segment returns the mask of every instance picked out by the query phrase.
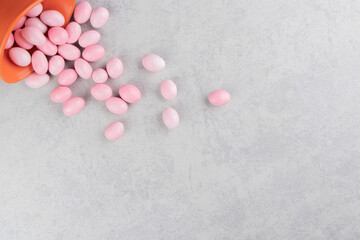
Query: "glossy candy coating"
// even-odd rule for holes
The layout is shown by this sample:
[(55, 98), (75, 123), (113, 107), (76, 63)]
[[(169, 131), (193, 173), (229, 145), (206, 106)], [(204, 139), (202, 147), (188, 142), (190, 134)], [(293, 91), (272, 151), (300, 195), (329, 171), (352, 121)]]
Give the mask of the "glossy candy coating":
[(65, 28), (68, 34), (68, 38), (67, 43), (72, 44), (79, 40), (79, 38), (81, 34), (81, 26), (76, 22), (70, 22)]
[(68, 33), (64, 28), (60, 27), (53, 27), (49, 29), (48, 33), (48, 37), (50, 41), (57, 45), (61, 45), (65, 44), (68, 40)]
[(103, 58), (105, 54), (105, 51), (103, 47), (99, 45), (92, 45), (90, 46), (85, 48), (82, 53), (82, 57), (86, 60), (90, 62), (95, 62)]
[(8, 49), (12, 47), (14, 43), (14, 37), (13, 33), (10, 33), (10, 35), (5, 46), (5, 49)]
[(24, 49), (29, 50), (35, 46), (24, 39), (21, 33), (22, 29), (19, 29), (15, 31), (14, 36), (15, 41), (19, 47), (23, 48)]
[(86, 79), (90, 79), (92, 75), (93, 70), (91, 66), (88, 62), (81, 58), (77, 58), (74, 63), (74, 67), (77, 73), (81, 78)]
[(43, 10), (43, 5), (40, 3), (38, 4), (31, 9), (26, 15), (26, 16), (31, 17), (36, 17), (40, 15)]
[(55, 10), (46, 10), (41, 13), (40, 18), (42, 22), (51, 27), (62, 26), (65, 24), (65, 20), (63, 15), (59, 12)]
[(142, 58), (142, 63), (145, 69), (152, 72), (158, 72), (162, 70), (165, 66), (165, 61), (159, 56), (155, 54), (148, 54)]
[(90, 17), (92, 10), (92, 8), (89, 2), (85, 1), (80, 1), (76, 6), (74, 12), (74, 18), (77, 23), (82, 24), (88, 21)]
[(60, 87), (56, 87), (51, 93), (50, 96), (52, 101), (57, 103), (61, 103), (65, 102), (69, 99), (70, 99), (72, 93), (71, 89), (65, 86), (58, 86)]
[(99, 83), (92, 86), (91, 91), (92, 96), (96, 99), (102, 101), (109, 99), (112, 95), (112, 90), (108, 85), (100, 83)]
[(121, 60), (117, 58), (113, 58), (109, 60), (106, 65), (106, 69), (109, 76), (109, 77), (114, 78), (116, 78), (120, 76), (123, 72), (123, 64)]
[(107, 98), (106, 105), (107, 109), (111, 112), (115, 114), (123, 114), (128, 111), (128, 106), (126, 102), (120, 98), (118, 97), (112, 97), (108, 99)]
[(59, 84), (65, 86), (69, 86), (73, 84), (77, 79), (78, 77), (77, 72), (73, 69), (65, 69), (59, 74), (58, 81)]
[(80, 46), (84, 48), (95, 44), (98, 43), (101, 38), (101, 36), (99, 32), (95, 30), (89, 30), (81, 34), (78, 40)]
[(72, 116), (77, 114), (80, 112), (81, 112), (85, 105), (85, 102), (83, 98), (79, 97), (75, 97), (68, 99), (65, 103), (63, 107), (63, 113), (67, 116)]
[(222, 106), (226, 104), (230, 101), (231, 96), (230, 95), (227, 91), (223, 90), (217, 90), (210, 93), (208, 98), (210, 103), (215, 106)]
[(176, 97), (177, 95), (177, 87), (175, 83), (171, 80), (164, 80), (161, 85), (161, 93), (164, 98), (168, 100), (170, 100)]
[(138, 102), (141, 98), (141, 93), (137, 87), (131, 84), (125, 84), (119, 88), (119, 94), (121, 98), (125, 101), (129, 103), (133, 103)]
[(63, 44), (65, 45), (58, 46), (58, 53), (66, 60), (73, 61), (79, 58), (81, 54), (80, 50), (75, 46), (70, 44)]
[(47, 71), (49, 66), (48, 61), (46, 57), (40, 50), (36, 50), (32, 55), (32, 56), (31, 60), (32, 66), (35, 72), (41, 75), (46, 74)]
[(61, 56), (57, 55), (56, 55), (52, 57), (51, 57), (49, 61), (49, 72), (53, 75), (59, 75), (64, 69), (65, 65), (65, 61)]
[(106, 128), (105, 133), (105, 137), (109, 140), (113, 141), (118, 139), (123, 135), (124, 131), (124, 125), (120, 122), (116, 122), (112, 123)]
[(179, 116), (176, 110), (172, 108), (168, 108), (163, 111), (163, 121), (167, 128), (172, 129), (176, 128), (179, 124)]
[(44, 34), (47, 32), (48, 28), (38, 17), (31, 17), (33, 18), (28, 18), (25, 23), (25, 27), (34, 27), (38, 29)]
[(93, 11), (90, 17), (90, 21), (92, 26), (95, 28), (100, 28), (104, 26), (108, 20), (109, 16), (109, 13), (107, 9), (103, 7), (100, 7), (94, 10)]
[(31, 62), (31, 57), (29, 53), (29, 52), (22, 48), (19, 47), (15, 47), (10, 49), (9, 54), (12, 61), (17, 65), (23, 67), (28, 66)]
[(45, 74), (41, 75), (34, 72), (35, 73), (32, 73), (27, 77), (24, 79), (25, 84), (29, 87), (32, 88), (38, 88), (42, 87), (48, 83), (50, 79), (49, 75)]
[(108, 79), (108, 75), (106, 71), (106, 70), (100, 68), (95, 70), (94, 69), (92, 76), (93, 81), (96, 83), (105, 83)]

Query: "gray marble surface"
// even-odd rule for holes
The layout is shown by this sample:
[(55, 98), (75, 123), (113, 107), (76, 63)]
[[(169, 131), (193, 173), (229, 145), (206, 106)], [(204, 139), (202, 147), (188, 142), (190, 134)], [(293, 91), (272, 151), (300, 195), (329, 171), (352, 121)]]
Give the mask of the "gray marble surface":
[[(57, 84), (57, 78), (53, 77), (48, 85), (37, 90), (27, 88), (22, 82), (10, 86), (0, 81), (0, 239), (9, 240), (102, 240), (123, 239), (150, 240), (167, 239), (199, 240), (238, 239), (336, 239), (347, 240), (360, 238), (360, 11), (360, 2), (355, 0), (272, 0), (195, 0), (120, 0), (91, 0), (93, 7), (105, 6), (112, 12), (109, 22), (101, 31), (103, 37), (101, 43), (107, 50), (105, 60), (93, 66), (101, 67), (109, 57), (119, 56), (125, 64), (125, 71), (121, 78), (108, 82), (114, 90), (126, 82), (138, 85), (144, 95), (141, 102), (132, 105), (125, 116), (115, 116), (108, 112), (103, 102), (94, 101), (88, 93), (93, 82), (80, 79), (72, 88), (74, 95), (86, 97), (86, 109), (79, 115), (69, 118), (62, 115), (62, 106), (51, 102), (48, 94)], [(157, 53), (165, 58), (167, 66), (163, 72), (154, 74), (144, 70), (140, 63), (141, 56), (151, 52)], [(232, 101), (225, 107), (217, 108), (209, 106), (206, 100), (208, 93), (216, 89), (227, 89), (232, 95)], [(170, 106), (177, 108), (182, 122), (176, 130), (168, 131), (161, 121), (162, 110)], [(159, 91), (160, 82), (169, 77), (178, 84), (179, 96), (173, 101), (162, 100)], [(104, 130), (112, 121), (123, 121), (126, 127), (124, 136), (116, 142), (108, 142), (103, 135)]]

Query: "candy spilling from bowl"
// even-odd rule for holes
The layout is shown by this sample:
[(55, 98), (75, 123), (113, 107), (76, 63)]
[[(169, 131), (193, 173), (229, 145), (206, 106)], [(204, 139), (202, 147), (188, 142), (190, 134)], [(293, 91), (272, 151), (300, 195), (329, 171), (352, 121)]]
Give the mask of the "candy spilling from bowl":
[[(77, 4), (73, 13), (75, 21), (69, 23), (65, 26), (65, 18), (61, 13), (55, 10), (43, 10), (43, 5), (39, 3), (17, 22), (6, 44), (5, 49), (9, 49), (9, 55), (14, 64), (23, 67), (31, 64), (34, 72), (24, 79), (25, 84), (31, 88), (40, 88), (48, 83), (51, 75), (58, 76), (59, 85), (51, 92), (50, 97), (53, 102), (63, 103), (63, 113), (67, 116), (72, 116), (81, 112), (85, 106), (85, 100), (77, 96), (72, 96), (72, 92), (69, 87), (77, 81), (78, 77), (85, 79), (91, 79), (95, 82), (90, 91), (94, 99), (105, 102), (107, 109), (114, 114), (123, 114), (127, 112), (129, 104), (133, 104), (140, 101), (142, 95), (139, 89), (133, 84), (124, 84), (119, 89), (119, 97), (114, 97), (112, 90), (106, 83), (109, 78), (115, 79), (121, 76), (124, 68), (123, 63), (118, 57), (111, 58), (107, 63), (105, 68), (93, 69), (90, 63), (99, 61), (105, 56), (105, 49), (99, 43), (101, 36), (97, 30), (89, 30), (83, 33), (80, 25), (89, 21), (93, 28), (97, 29), (103, 27), (109, 19), (108, 9), (101, 7), (93, 10), (89, 2), (83, 1)], [(155, 54), (147, 54), (142, 59), (143, 68), (155, 73), (164, 69), (166, 64), (163, 58)], [(179, 126), (179, 115), (174, 108), (166, 108), (162, 114), (164, 125), (171, 130)], [(208, 100), (213, 106), (222, 106), (230, 102), (230, 94), (224, 90), (217, 90), (209, 94)], [(177, 97), (177, 86), (172, 80), (168, 79), (162, 82), (160, 92), (164, 99), (171, 100)], [(120, 122), (113, 122), (105, 129), (105, 137), (110, 140), (120, 139), (124, 132), (124, 125)], [(74, 68), (65, 69), (65, 61), (74, 61)], [(80, 48), (75, 45), (77, 43)]]

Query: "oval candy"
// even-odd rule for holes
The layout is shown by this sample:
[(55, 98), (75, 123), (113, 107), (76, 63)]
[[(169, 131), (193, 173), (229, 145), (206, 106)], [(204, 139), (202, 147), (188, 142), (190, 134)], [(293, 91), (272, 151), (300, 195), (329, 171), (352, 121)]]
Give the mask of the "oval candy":
[(65, 24), (65, 19), (63, 15), (59, 12), (55, 10), (46, 10), (41, 13), (40, 18), (42, 22), (51, 27), (62, 26)]
[(161, 85), (161, 93), (164, 98), (168, 100), (170, 100), (176, 97), (177, 95), (177, 87), (175, 83), (171, 80), (164, 80)]
[(107, 72), (103, 69), (97, 69), (93, 71), (92, 78), (95, 83), (104, 83), (108, 80), (108, 76)]
[(74, 63), (74, 67), (77, 73), (81, 78), (86, 79), (90, 79), (92, 74), (93, 70), (91, 66), (88, 62), (81, 58), (77, 58)]
[(208, 98), (210, 103), (215, 106), (222, 106), (226, 104), (230, 101), (231, 96), (230, 95), (227, 91), (223, 90), (217, 90), (210, 93)]
[(48, 33), (48, 37), (50, 41), (57, 45), (61, 45), (65, 44), (68, 40), (68, 33), (64, 28), (60, 27), (53, 27), (49, 29)]
[(141, 98), (141, 93), (137, 87), (131, 84), (125, 84), (119, 88), (119, 94), (121, 98), (125, 101), (129, 103), (133, 103), (138, 102)]
[(117, 58), (113, 58), (109, 60), (106, 65), (106, 69), (108, 74), (111, 78), (116, 78), (120, 76), (123, 72), (123, 64), (121, 60)]
[(142, 63), (145, 69), (152, 72), (158, 72), (162, 70), (165, 66), (165, 61), (159, 56), (155, 54), (148, 54), (142, 58)]
[(58, 49), (58, 47), (54, 44), (47, 38), (46, 37), (46, 41), (45, 44), (37, 46), (37, 48), (41, 51), (46, 55), (49, 56), (53, 56), (57, 53)]
[(68, 34), (68, 38), (67, 43), (72, 44), (79, 40), (79, 38), (81, 34), (81, 26), (76, 22), (70, 22), (65, 28)]
[(37, 17), (31, 17), (33, 18), (28, 18), (25, 23), (25, 26), (28, 27), (34, 27), (41, 31), (43, 34), (47, 32), (48, 27)]
[(29, 87), (32, 88), (38, 88), (42, 87), (48, 83), (50, 79), (49, 75), (45, 74), (41, 75), (34, 72), (35, 73), (32, 73), (27, 77), (24, 79), (25, 84)]
[(92, 45), (90, 46), (85, 48), (82, 53), (82, 57), (86, 60), (90, 62), (95, 62), (99, 60), (104, 57), (105, 53), (105, 51), (103, 47), (99, 45)]
[(111, 112), (115, 114), (123, 114), (127, 112), (128, 108), (128, 106), (126, 102), (120, 98), (118, 97), (112, 97), (108, 99), (107, 98), (106, 105), (107, 109)]
[(15, 47), (10, 49), (9, 54), (12, 61), (17, 65), (23, 67), (28, 66), (31, 62), (31, 57), (29, 53), (29, 52), (22, 48), (19, 47)]
[(48, 70), (49, 64), (48, 66), (48, 61), (46, 57), (40, 50), (36, 50), (32, 55), (31, 61), (32, 65), (33, 68), (35, 72), (41, 75), (46, 74), (46, 73)]
[(74, 12), (74, 18), (77, 23), (82, 24), (88, 21), (90, 17), (92, 10), (92, 8), (89, 2), (85, 1), (80, 1), (76, 6)]
[(65, 44), (58, 47), (58, 53), (66, 60), (73, 61), (79, 58), (81, 54), (80, 50), (75, 46), (70, 44)]
[(52, 57), (51, 57), (49, 61), (49, 72), (53, 75), (59, 75), (64, 69), (65, 65), (65, 61), (61, 56), (57, 55), (56, 55)]
[(112, 123), (106, 128), (105, 133), (105, 137), (109, 140), (113, 141), (118, 139), (123, 135), (124, 131), (124, 125), (120, 122), (116, 122)]
[(91, 25), (95, 28), (100, 28), (104, 26), (108, 20), (109, 16), (109, 13), (107, 9), (103, 7), (101, 7), (94, 10), (93, 11), (90, 17), (90, 21)]
[(176, 110), (172, 108), (168, 108), (163, 111), (163, 121), (166, 127), (170, 129), (172, 129), (176, 128), (179, 124), (179, 116)]
[(72, 93), (71, 89), (65, 86), (58, 86), (60, 87), (56, 87), (51, 93), (50, 96), (52, 101), (57, 103), (61, 103), (65, 102), (69, 99), (70, 99)]
[(72, 116), (77, 114), (80, 112), (81, 112), (85, 105), (85, 102), (83, 98), (79, 97), (75, 97), (68, 99), (65, 103), (63, 107), (63, 113), (67, 116)]
[(71, 85), (77, 80), (78, 76), (75, 70), (73, 69), (65, 69), (59, 74), (58, 81), (59, 84), (65, 86), (69, 86)]
[(99, 32), (95, 30), (89, 30), (81, 34), (78, 40), (79, 45), (84, 48), (88, 47), (89, 46), (93, 45), (99, 42), (101, 38), (101, 36)]

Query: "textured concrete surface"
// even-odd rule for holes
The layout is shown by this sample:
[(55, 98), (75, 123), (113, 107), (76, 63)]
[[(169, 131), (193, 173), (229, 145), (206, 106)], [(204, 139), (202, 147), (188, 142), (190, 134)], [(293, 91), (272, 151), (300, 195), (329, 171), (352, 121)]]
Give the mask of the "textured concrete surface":
[[(100, 43), (107, 49), (106, 59), (117, 55), (125, 62), (124, 76), (109, 82), (114, 89), (125, 83), (135, 83), (144, 92), (142, 101), (131, 106), (128, 114), (118, 117), (109, 113), (102, 102), (94, 101), (89, 95), (90, 81), (80, 79), (72, 88), (74, 95), (83, 96), (87, 99), (86, 109), (80, 114), (70, 118), (63, 116), (60, 105), (50, 102), (49, 93), (57, 85), (54, 77), (46, 87), (37, 90), (29, 89), (22, 83), (14, 85), (0, 84), (0, 240), (49, 240), (176, 239), (190, 240), (195, 239), (340, 239), (360, 239), (360, 2), (355, 0), (272, 0), (195, 0), (126, 0), (98, 1), (92, 0), (93, 7), (106, 6), (111, 12), (110, 22), (101, 31), (103, 38)], [(158, 53), (167, 60), (166, 70), (157, 74), (147, 73), (140, 65), (141, 57), (150, 52)], [(223, 108), (210, 107), (206, 102), (207, 93), (220, 88), (228, 89), (232, 94), (232, 102)], [(161, 111), (168, 106), (176, 108), (181, 116), (181, 124), (175, 131), (168, 131), (161, 122)], [(125, 134), (120, 141), (108, 142), (103, 135), (105, 127), (114, 120), (123, 121), (126, 126)], [(178, 85), (179, 97), (170, 102), (162, 99), (159, 93), (159, 85), (164, 78), (172, 78)]]

